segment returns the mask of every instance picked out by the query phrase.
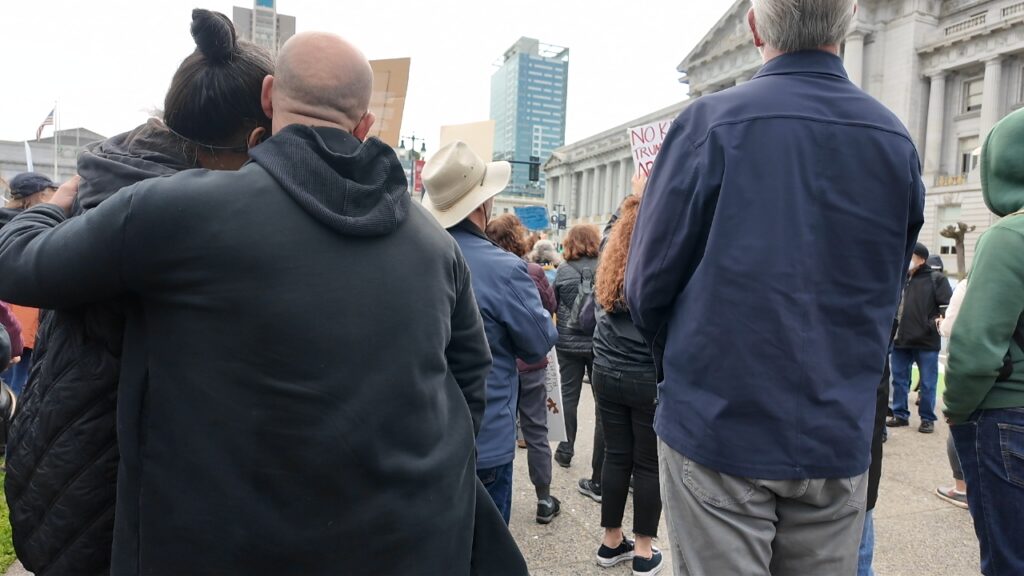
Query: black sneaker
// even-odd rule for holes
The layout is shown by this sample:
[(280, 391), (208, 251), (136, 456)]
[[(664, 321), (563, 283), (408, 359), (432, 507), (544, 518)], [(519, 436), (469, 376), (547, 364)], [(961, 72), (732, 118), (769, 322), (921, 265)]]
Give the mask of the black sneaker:
[(569, 468), (571, 463), (571, 457), (565, 455), (561, 453), (556, 453), (554, 456), (554, 461), (560, 466), (564, 468)]
[(903, 427), (909, 426), (909, 421), (901, 418), (893, 417), (886, 421), (885, 425), (890, 428)]
[(654, 549), (651, 558), (644, 558), (640, 556), (634, 555), (632, 559), (632, 572), (634, 576), (652, 576), (660, 573), (663, 567), (662, 556), (660, 550)]
[(622, 543), (616, 548), (612, 549), (602, 544), (597, 553), (597, 564), (605, 568), (612, 567), (622, 562), (630, 560), (634, 557), (634, 542), (624, 537)]
[(601, 486), (600, 483), (594, 482), (590, 479), (579, 479), (578, 486), (578, 491), (582, 494), (590, 498), (596, 502), (601, 504), (602, 498)]
[(542, 524), (549, 524), (556, 516), (560, 514), (560, 501), (556, 498), (552, 496), (548, 496), (546, 499), (538, 500), (536, 518), (537, 523)]
[(918, 431), (921, 433), (930, 434), (934, 432), (934, 421), (922, 421), (919, 427)]

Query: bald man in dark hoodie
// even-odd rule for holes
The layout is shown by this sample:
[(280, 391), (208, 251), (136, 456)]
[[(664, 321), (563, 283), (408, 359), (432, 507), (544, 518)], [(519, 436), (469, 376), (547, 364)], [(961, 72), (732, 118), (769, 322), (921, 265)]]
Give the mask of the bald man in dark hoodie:
[(251, 151), (252, 161), (237, 172), (189, 171), (128, 187), (83, 216), (65, 222), (78, 182), (66, 183), (49, 203), (26, 211), (0, 232), (0, 298), (59, 309), (133, 294), (144, 312), (128, 319), (118, 409), (120, 464), (112, 575), (125, 574), (527, 574), (524, 560), (475, 474), (474, 436), (484, 409), (484, 382), (491, 359), (465, 262), (451, 237), (417, 204), (410, 202), (401, 165), (389, 146), (367, 136), (375, 120), (369, 108), (373, 72), (359, 49), (329, 33), (295, 35), (281, 50), (275, 76), (264, 80), (263, 107), (273, 119), (274, 137)]

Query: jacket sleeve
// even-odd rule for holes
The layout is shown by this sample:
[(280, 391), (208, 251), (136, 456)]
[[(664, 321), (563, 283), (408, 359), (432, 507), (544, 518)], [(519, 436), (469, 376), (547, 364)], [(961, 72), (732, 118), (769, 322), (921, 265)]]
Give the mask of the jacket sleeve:
[(701, 260), (717, 204), (724, 165), (710, 138), (696, 149), (689, 141), (681, 125), (682, 117), (670, 129), (649, 180), (632, 237), (626, 275), (626, 298), (634, 323), (649, 344), (654, 347), (675, 299), (684, 289)]
[(531, 275), (545, 310), (552, 314), (556, 313), (557, 307), (554, 291), (542, 269), (538, 267), (541, 273)]
[(558, 335), (549, 313), (545, 310), (535, 287), (527, 272), (524, 264), (520, 263), (512, 269), (505, 283), (508, 305), (505, 309), (502, 321), (510, 337), (514, 350), (514, 355), (528, 364), (534, 364), (544, 360), (547, 354), (557, 341)]
[(944, 398), (946, 415), (955, 423), (963, 422), (979, 407), (994, 385), (1006, 354), (1013, 347), (1012, 338), (1024, 308), (1024, 267), (1019, 264), (1019, 254), (1024, 253), (1024, 237), (1014, 231), (996, 227), (989, 230), (980, 240), (968, 289), (950, 343)]
[(17, 318), (6, 303), (0, 302), (0, 324), (2, 324), (10, 340), (11, 354), (12, 358), (21, 356), (24, 352), (21, 331), (21, 325)]
[(948, 306), (951, 301), (953, 291), (948, 280), (944, 275), (940, 273), (940, 277), (936, 285), (935, 297), (937, 306)]
[(22, 305), (43, 308), (65, 308), (108, 299), (128, 291), (125, 272), (130, 266), (125, 257), (125, 252), (132, 243), (125, 241), (133, 196), (122, 191), (82, 216), (67, 220), (62, 210), (51, 204), (42, 204), (25, 211), (0, 230), (0, 268), (5, 272), (0, 277), (0, 299)]
[(944, 319), (940, 326), (940, 331), (941, 335), (947, 338), (951, 337), (954, 326), (964, 299), (968, 284), (965, 279), (964, 281), (959, 282), (951, 297), (949, 305)]
[(492, 359), (479, 309), (473, 292), (469, 268), (456, 244), (456, 301), (451, 318), (451, 336), (445, 352), (448, 365), (465, 398), (471, 414), (475, 436), (479, 432), (485, 408), (485, 380), (491, 369)]
[[(921, 167), (920, 160), (915, 150), (912, 147), (909, 167), (911, 176), (910, 189), (910, 197), (907, 230), (907, 239), (905, 250), (904, 267), (910, 263), (914, 249), (917, 243), (920, 231), (924, 223), (925, 194), (926, 189), (921, 176)], [(901, 281), (897, 287), (897, 294), (901, 295), (904, 285)]]

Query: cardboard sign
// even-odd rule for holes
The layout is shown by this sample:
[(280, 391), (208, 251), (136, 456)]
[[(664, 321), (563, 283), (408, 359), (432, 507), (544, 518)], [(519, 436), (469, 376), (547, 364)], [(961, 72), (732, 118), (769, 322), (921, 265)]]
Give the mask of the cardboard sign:
[(664, 120), (642, 126), (628, 129), (628, 131), (635, 170), (644, 176), (649, 177), (657, 156), (672, 123), (672, 120)]
[(484, 121), (465, 124), (442, 126), (438, 149), (454, 141), (464, 141), (474, 153), (487, 162), (491, 161), (493, 157), (494, 136), (496, 123), (493, 119)]
[(378, 60), (369, 61), (373, 72), (373, 90), (369, 109), (376, 115), (376, 121), (372, 127), (370, 135), (378, 138), (393, 148), (397, 148), (400, 142), (399, 138), (408, 88), (411, 62), (410, 58), (400, 58), (396, 59)]

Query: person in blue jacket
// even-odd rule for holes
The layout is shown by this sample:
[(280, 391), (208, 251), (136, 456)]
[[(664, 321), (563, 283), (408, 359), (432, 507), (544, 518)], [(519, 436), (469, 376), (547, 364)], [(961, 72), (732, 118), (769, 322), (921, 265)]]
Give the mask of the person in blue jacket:
[(632, 240), (625, 292), (634, 323), (652, 347), (660, 377), (655, 429), (660, 439), (660, 474), (676, 574), (855, 574), (863, 524), (876, 395), (906, 269), (923, 220), (924, 189), (915, 144), (895, 115), (849, 80), (838, 51), (856, 11), (855, 0), (754, 0), (747, 20), (765, 63), (749, 83), (695, 99), (672, 124), (652, 172)]
[(512, 168), (508, 162), (485, 163), (465, 143), (457, 141), (439, 150), (424, 167), (423, 177), (427, 190), (424, 205), (451, 234), (460, 248), (470, 269), (472, 287), (482, 316), (493, 361), (492, 368), (486, 380), (486, 408), (477, 440), (477, 474), (508, 523), (511, 511), (513, 466), (516, 443), (515, 419), (519, 384), (516, 357), (530, 364), (541, 362), (556, 343), (558, 335), (523, 261), (494, 244), (485, 234), (495, 196), (507, 186)]

